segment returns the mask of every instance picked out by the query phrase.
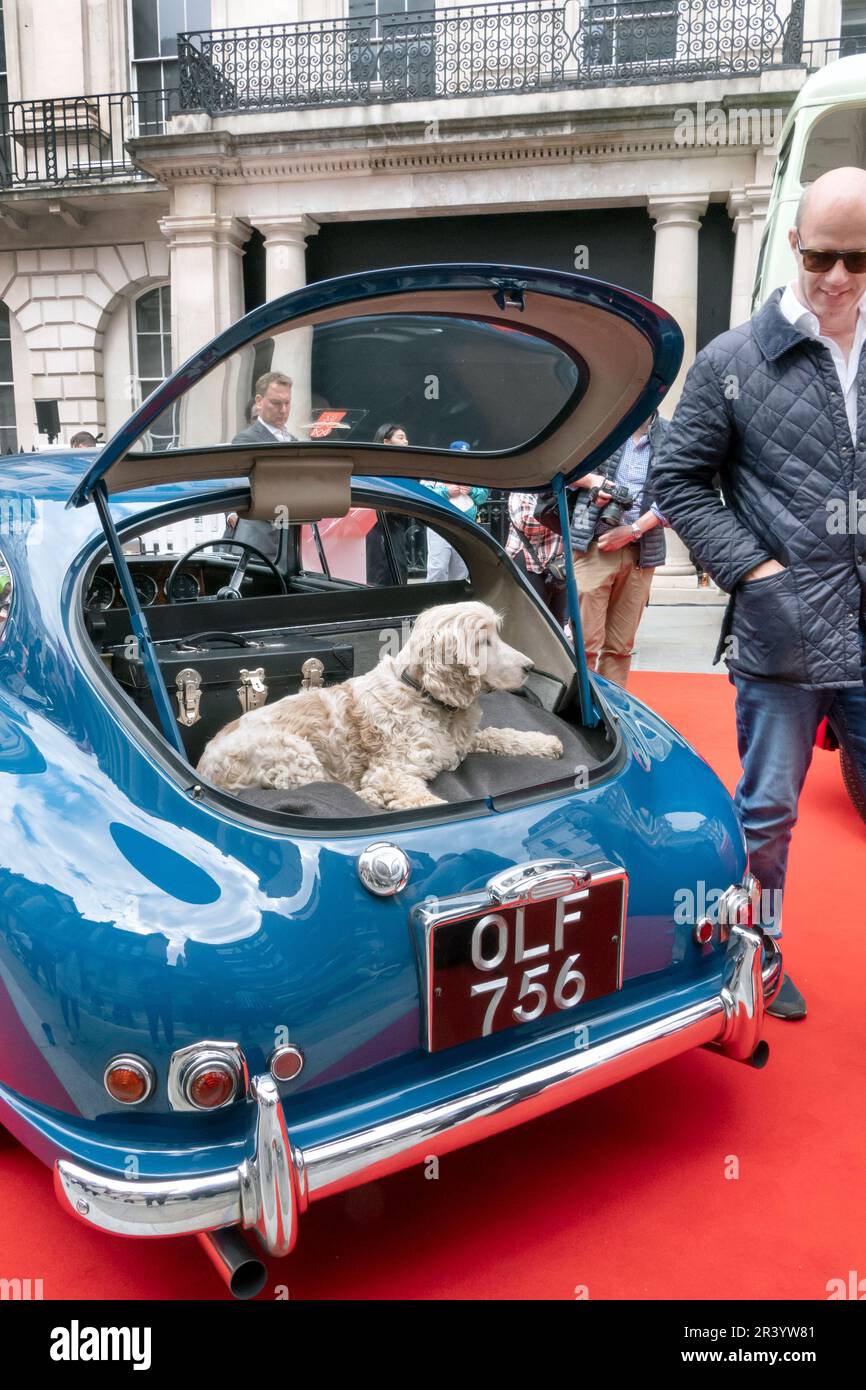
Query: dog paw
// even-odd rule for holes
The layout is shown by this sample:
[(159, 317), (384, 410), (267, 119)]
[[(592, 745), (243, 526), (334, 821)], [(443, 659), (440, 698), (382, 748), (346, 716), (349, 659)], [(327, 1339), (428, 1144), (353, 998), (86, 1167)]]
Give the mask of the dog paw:
[(364, 788), (356, 793), (366, 804), (375, 809), (388, 809), (385, 799), (378, 793), (368, 788)]
[(560, 739), (554, 736), (546, 735), (539, 735), (536, 749), (534, 750), (538, 756), (550, 759), (558, 759), (562, 757), (564, 750)]

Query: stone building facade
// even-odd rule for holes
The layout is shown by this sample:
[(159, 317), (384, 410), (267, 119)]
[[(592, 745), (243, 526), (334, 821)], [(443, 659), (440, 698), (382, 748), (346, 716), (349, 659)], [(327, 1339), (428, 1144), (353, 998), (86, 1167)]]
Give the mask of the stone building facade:
[[(0, 144), (0, 439), (26, 450), (86, 429), (108, 438), (163, 373), (252, 306), (323, 276), (370, 266), (429, 260), (504, 260), (582, 270), (647, 293), (677, 317), (686, 337), (686, 367), (703, 341), (746, 316), (782, 117), (808, 74), (798, 40), (838, 35), (845, 16), (838, 0), (749, 0), (618, 0), (600, 7), (571, 0), (507, 0), (497, 5), (421, 7), (423, 0), (403, 0), (405, 14), (377, 0), (257, 0), (254, 29), (241, 0), (2, 0), (5, 99)], [(675, 537), (657, 589), (696, 586), (689, 559)]]

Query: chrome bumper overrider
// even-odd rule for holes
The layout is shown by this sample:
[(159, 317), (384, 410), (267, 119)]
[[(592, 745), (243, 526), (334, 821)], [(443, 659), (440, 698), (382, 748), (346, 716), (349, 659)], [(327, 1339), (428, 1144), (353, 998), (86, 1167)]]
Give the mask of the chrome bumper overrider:
[(254, 1077), (250, 1088), (257, 1115), (252, 1152), (238, 1167), (207, 1176), (133, 1181), (89, 1170), (64, 1159), (55, 1164), (55, 1188), (61, 1204), (93, 1226), (122, 1235), (185, 1235), (234, 1225), (255, 1231), (265, 1249), (274, 1256), (288, 1254), (296, 1241), (298, 1216), (310, 1202), (361, 1184), (485, 1138), (589, 1094), (696, 1046), (709, 1045), (738, 1061), (764, 1060), (766, 1045), (759, 1052), (764, 1006), (777, 994), (781, 979), (781, 958), (775, 945), (755, 929), (736, 925), (730, 930), (724, 983), (719, 993), (614, 1039), (523, 1070), (503, 1081), (328, 1142), (299, 1147), (290, 1142), (277, 1084), (267, 1074)]

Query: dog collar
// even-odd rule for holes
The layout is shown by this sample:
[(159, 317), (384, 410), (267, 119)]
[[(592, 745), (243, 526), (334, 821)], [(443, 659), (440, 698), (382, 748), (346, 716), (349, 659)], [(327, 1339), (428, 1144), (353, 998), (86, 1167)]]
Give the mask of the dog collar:
[(420, 683), (413, 678), (405, 670), (401, 673), (400, 680), (405, 684), (419, 693), (427, 700), (440, 707), (452, 712), (460, 707), (451, 705), (434, 697), (422, 687)]

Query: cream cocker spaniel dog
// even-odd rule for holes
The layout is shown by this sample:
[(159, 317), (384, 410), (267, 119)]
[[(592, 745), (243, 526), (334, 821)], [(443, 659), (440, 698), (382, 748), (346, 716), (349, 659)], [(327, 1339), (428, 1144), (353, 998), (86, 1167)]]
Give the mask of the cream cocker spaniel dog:
[(419, 615), (410, 637), (396, 656), (385, 655), (370, 672), (331, 687), (303, 691), (246, 713), (219, 732), (207, 745), (197, 767), (202, 776), (230, 792), (250, 787), (288, 789), (319, 781), (340, 783), (352, 789), (373, 808), (404, 810), (445, 803), (426, 786), (440, 771), (454, 771), (470, 752), (561, 758), (564, 749), (556, 736), (504, 728), (479, 727), (481, 712), (477, 699), (481, 692), (518, 690), (533, 664), (529, 658), (503, 642), (499, 634), (500, 617), (484, 603), (466, 602), (429, 608)]

